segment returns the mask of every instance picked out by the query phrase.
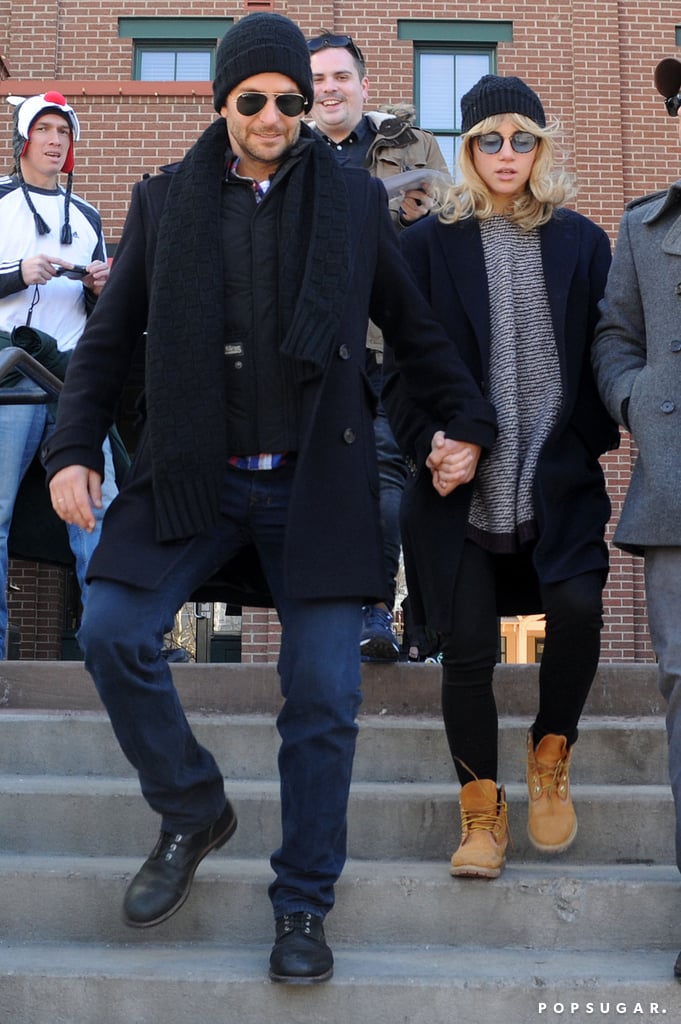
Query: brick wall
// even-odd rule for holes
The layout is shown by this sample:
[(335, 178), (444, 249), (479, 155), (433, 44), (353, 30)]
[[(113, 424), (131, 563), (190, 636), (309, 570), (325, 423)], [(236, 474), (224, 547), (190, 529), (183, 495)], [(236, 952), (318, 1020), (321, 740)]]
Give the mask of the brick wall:
[(281, 631), (278, 619), (273, 609), (244, 608), (242, 614), (242, 636), (241, 659), (242, 663), (272, 663), (277, 661)]
[[(498, 0), (484, 5), (484, 20), (513, 22), (513, 41), (498, 46), (498, 72), (521, 75), (540, 93), (548, 114), (558, 116), (563, 126), (569, 166), (576, 171), (581, 186), (576, 208), (600, 223), (614, 240), (623, 206), (633, 197), (657, 189), (678, 176), (679, 156), (676, 122), (667, 117), (652, 82), (656, 61), (675, 52), (676, 10), (667, 3), (632, 0), (581, 0), (522, 3)], [(51, 86), (61, 88), (77, 108), (84, 132), (76, 153), (76, 189), (100, 208), (110, 241), (120, 237), (131, 184), (143, 174), (181, 156), (213, 117), (210, 89), (204, 84), (179, 83), (159, 86), (131, 82), (132, 40), (117, 38), (117, 7), (97, 1), (67, 0), (47, 8), (33, 0), (0, 0), (0, 52), (12, 76), (0, 84), (0, 94), (36, 92)], [(349, 2), (275, 2), (274, 9), (296, 20), (307, 35), (324, 28), (353, 34), (368, 59), (372, 105), (413, 99), (412, 43), (396, 39), (398, 19), (479, 19), (480, 3), (445, 0), (391, 3), (388, 8)], [(652, 656), (646, 630), (641, 561), (614, 551), (603, 640), (605, 658), (613, 660), (649, 660)], [(245, 4), (137, 3), (125, 6), (124, 16), (241, 17)], [(626, 437), (619, 452), (605, 459), (615, 517), (626, 487), (633, 457)], [(276, 657), (276, 632), (258, 611), (251, 620), (252, 638), (245, 638), (244, 658)], [(0, 119), (0, 142), (10, 166), (10, 116)]]
[(17, 656), (23, 660), (58, 660), (61, 656), (61, 640), (64, 618), (65, 576), (64, 571), (56, 567), (17, 560), (13, 560), (10, 567), (9, 580), (10, 589), (8, 602), (10, 623), (18, 630), (19, 650), (7, 651), (13, 656)]

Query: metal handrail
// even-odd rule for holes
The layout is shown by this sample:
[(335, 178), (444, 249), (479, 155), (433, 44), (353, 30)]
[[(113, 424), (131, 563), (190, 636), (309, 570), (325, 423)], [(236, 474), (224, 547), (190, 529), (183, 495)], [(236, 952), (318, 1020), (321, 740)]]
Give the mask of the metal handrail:
[(32, 356), (22, 349), (14, 345), (0, 350), (0, 382), (11, 372), (17, 370), (42, 388), (42, 393), (17, 391), (0, 387), (0, 405), (29, 404), (45, 404), (56, 400), (63, 386), (62, 381), (48, 370)]

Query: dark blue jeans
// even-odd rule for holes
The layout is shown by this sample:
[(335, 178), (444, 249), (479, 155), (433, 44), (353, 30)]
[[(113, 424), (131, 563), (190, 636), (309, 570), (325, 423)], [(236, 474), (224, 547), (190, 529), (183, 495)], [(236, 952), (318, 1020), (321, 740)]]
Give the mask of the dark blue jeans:
[(223, 776), (211, 753), (195, 740), (181, 705), (165, 658), (160, 655), (164, 634), (171, 629), (175, 614), (197, 586), (245, 544), (255, 544), (282, 623), (282, 639), (278, 666), (284, 703), (276, 721), (281, 738), (279, 761), (281, 792), (282, 842), (270, 860), (276, 877), (269, 890), (276, 916), (305, 909), (321, 917), (334, 905), (334, 886), (344, 866), (346, 854), (347, 808), (357, 729), (356, 716), (361, 702), (359, 646), (361, 611), (359, 600), (293, 600), (285, 594), (282, 569), (283, 542), (293, 470), (290, 466), (271, 471), (252, 472), (227, 469), (221, 503), (222, 521), (209, 532), (191, 540), (182, 557), (156, 590), (145, 590), (101, 579), (93, 579), (79, 636), (87, 664), (124, 753), (138, 772), (142, 791), (149, 805), (161, 816), (163, 831), (201, 831), (221, 813), (225, 801)]
[[(8, 539), (20, 484), (34, 457), (54, 429), (54, 409), (44, 404), (17, 404), (13, 405), (0, 405), (0, 508), (0, 662), (6, 657), (6, 636), (8, 625), (7, 588), (8, 564)], [(102, 486), (103, 508), (95, 511), (96, 526), (91, 534), (73, 525), (66, 525), (70, 546), (75, 558), (75, 566), (83, 605), (86, 601), (87, 588), (85, 577), (90, 558), (99, 541), (104, 514), (117, 492), (111, 448), (108, 439), (103, 446), (105, 462), (105, 476)], [(42, 391), (39, 386), (25, 380), (7, 391), (32, 394)]]

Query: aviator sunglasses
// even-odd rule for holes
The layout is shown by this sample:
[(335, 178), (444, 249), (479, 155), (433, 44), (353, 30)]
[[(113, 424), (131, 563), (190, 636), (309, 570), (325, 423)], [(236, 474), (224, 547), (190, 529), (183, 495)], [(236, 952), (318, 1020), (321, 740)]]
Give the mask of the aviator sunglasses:
[(325, 48), (344, 48), (348, 50), (364, 65), (365, 59), (360, 49), (350, 35), (345, 35), (325, 34), (308, 40), (307, 45), (310, 53), (315, 53)]
[(243, 92), (236, 97), (236, 110), (243, 116), (250, 117), (260, 112), (266, 105), (268, 99), (272, 96), (280, 113), (288, 117), (295, 117), (303, 113), (306, 107), (305, 97), (296, 93), (287, 93), (273, 94), (258, 92)]
[[(476, 136), (477, 145), (481, 152), (487, 154), (496, 154), (502, 149), (505, 139), (499, 132), (492, 132)], [(537, 136), (529, 132), (523, 131), (519, 131), (512, 135), (509, 139), (512, 148), (516, 153), (525, 154), (531, 152), (535, 147), (537, 143)]]

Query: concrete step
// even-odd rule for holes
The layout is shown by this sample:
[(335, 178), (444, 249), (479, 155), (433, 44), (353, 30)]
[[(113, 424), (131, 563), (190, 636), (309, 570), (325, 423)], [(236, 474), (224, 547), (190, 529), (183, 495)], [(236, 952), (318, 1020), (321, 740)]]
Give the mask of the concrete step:
[(198, 737), (216, 753), (240, 819), (235, 839), (200, 866), (191, 896), (183, 910), (157, 929), (134, 931), (123, 925), (119, 912), (126, 885), (156, 841), (159, 820), (148, 809), (81, 664), (7, 662), (0, 664), (0, 953), (0, 1024), (323, 1024), (471, 1024), (556, 1022), (681, 1020), (681, 988), (671, 974), (681, 942), (681, 887), (674, 861), (673, 808), (667, 777), (665, 729), (654, 666), (601, 666), (581, 725), (571, 773), (580, 831), (570, 850), (556, 858), (537, 855), (526, 838), (525, 733), (537, 707), (537, 666), (499, 666), (495, 683), (500, 712), (500, 767), (507, 789), (513, 843), (505, 872), (495, 882), (450, 878), (447, 864), (459, 837), (458, 792), (439, 712), (440, 669), (435, 666), (364, 666), (364, 704), (349, 813), (349, 859), (326, 930), (336, 957), (336, 975), (328, 985), (294, 988), (266, 981), (273, 929), (267, 888), (272, 876), (268, 857), (280, 840), (276, 715), (281, 701), (274, 666), (173, 666), (174, 676)]
[[(498, 880), (453, 879), (446, 859), (439, 861), (349, 861), (337, 888), (337, 905), (328, 919), (329, 941), (346, 946), (399, 944), (464, 946), (471, 943), (497, 950), (511, 946), (606, 952), (633, 948), (666, 949), (675, 937), (681, 945), (681, 888), (675, 866), (571, 866), (568, 872), (562, 864), (519, 863), (512, 858)], [(209, 941), (230, 944), (266, 944), (272, 938), (272, 913), (266, 890), (273, 876), (267, 860), (229, 857), (219, 853), (207, 857), (198, 870), (190, 898), (180, 912), (160, 926), (145, 931), (127, 928), (121, 918), (121, 904), (127, 884), (141, 863), (132, 857), (0, 856), (0, 877), (5, 895), (0, 920), (0, 942), (106, 942), (139, 945)]]
[(4, 944), (0, 949), (0, 1000), (6, 1024), (197, 1024), (272, 1024), (324, 1024), (369, 1021), (373, 1024), (526, 1024), (537, 1021), (601, 1021), (624, 1024), (681, 1019), (681, 988), (671, 976), (671, 965), (678, 950), (671, 946), (665, 950), (600, 953), (514, 947), (489, 953), (486, 948), (441, 946), (335, 947), (335, 976), (329, 984), (300, 987), (276, 985), (265, 981), (270, 942), (261, 947), (232, 944), (171, 944), (144, 950), (140, 945), (98, 944)]
[[(1, 852), (47, 853), (106, 856), (113, 852), (133, 856), (146, 856), (156, 840), (159, 824), (141, 797), (135, 779), (85, 777), (0, 775), (0, 819), (7, 824), (0, 839)], [(355, 782), (352, 787), (349, 814), (349, 856), (362, 859), (391, 859), (438, 860), (449, 857), (459, 838), (458, 786), (444, 783), (391, 783)], [(668, 786), (616, 786), (587, 784), (572, 788), (579, 821), (579, 834), (570, 849), (560, 856), (562, 864), (607, 863), (673, 863), (673, 800)], [(227, 848), (229, 855), (239, 857), (268, 857), (279, 842), (279, 787), (277, 781), (229, 781), (228, 790), (237, 810), (241, 826)], [(527, 793), (525, 784), (515, 783), (507, 787), (510, 826), (514, 845), (514, 859), (536, 861), (538, 857), (526, 837)]]
[[(132, 777), (134, 771), (120, 751), (104, 712), (9, 711), (0, 709), (0, 766), (3, 771), (24, 775), (45, 774)], [(668, 779), (666, 730), (661, 716), (641, 718), (583, 718), (580, 727), (580, 738), (573, 757), (571, 777), (574, 782), (590, 782), (636, 784), (666, 784)], [(456, 781), (442, 723), (438, 719), (408, 716), (393, 717), (364, 715), (361, 722), (353, 775), (355, 781)], [(206, 714), (192, 713), (189, 717), (197, 739), (213, 752), (227, 779), (276, 779), (278, 738), (273, 716)], [(500, 720), (500, 777), (508, 783), (525, 779), (527, 720), (506, 716)]]
[[(178, 664), (171, 667), (184, 707), (188, 710), (237, 714), (263, 713), (276, 714), (282, 704), (275, 665), (221, 664)], [(101, 705), (90, 678), (80, 662), (0, 661), (0, 706), (10, 708), (101, 710)], [(364, 700), (362, 714), (440, 716), (440, 667), (435, 665), (398, 663), (393, 665), (365, 664), (362, 671)], [(586, 706), (586, 713), (594, 715), (645, 716), (663, 714), (663, 703), (657, 689), (657, 670), (654, 664), (601, 663)], [(520, 716), (531, 720), (536, 713), (538, 665), (498, 665), (495, 674), (495, 687), (500, 713)]]

